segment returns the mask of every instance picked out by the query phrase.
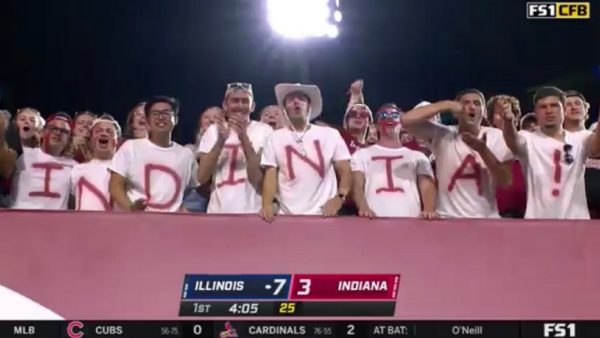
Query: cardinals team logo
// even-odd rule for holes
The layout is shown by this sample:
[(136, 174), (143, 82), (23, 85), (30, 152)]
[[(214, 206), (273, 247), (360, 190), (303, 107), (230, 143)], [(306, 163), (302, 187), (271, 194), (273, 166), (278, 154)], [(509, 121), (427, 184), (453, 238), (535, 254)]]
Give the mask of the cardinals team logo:
[(219, 338), (236, 338), (238, 337), (236, 329), (232, 326), (230, 322), (226, 322), (225, 325), (225, 331), (220, 332)]

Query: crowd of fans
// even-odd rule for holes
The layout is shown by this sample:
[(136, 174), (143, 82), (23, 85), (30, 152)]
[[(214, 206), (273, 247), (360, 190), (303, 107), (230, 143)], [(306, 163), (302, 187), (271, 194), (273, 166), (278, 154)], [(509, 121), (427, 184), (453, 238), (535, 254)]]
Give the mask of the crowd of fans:
[[(596, 122), (587, 131), (585, 127), (589, 114), (589, 104), (580, 92), (543, 86), (533, 97), (534, 112), (522, 115), (519, 100), (509, 95), (497, 95), (486, 101), (483, 93), (476, 89), (462, 90), (454, 99), (432, 103), (422, 102), (406, 113), (394, 103), (383, 104), (374, 114), (363, 98), (363, 81), (357, 80), (350, 86), (348, 106), (339, 130), (319, 121), (323, 104), (319, 87), (312, 85), (282, 83), (275, 86), (277, 104), (264, 107), (256, 120), (251, 119), (256, 108), (251, 84), (233, 83), (227, 85), (222, 105), (208, 108), (200, 114), (194, 141), (184, 146), (172, 141), (172, 133), (179, 120), (179, 103), (175, 98), (160, 96), (138, 104), (128, 113), (124, 130), (112, 116), (85, 111), (72, 116), (60, 111), (45, 118), (34, 108), (19, 108), (12, 117), (9, 111), (0, 111), (0, 204), (3, 208), (47, 210), (184, 212), (231, 214), (256, 214), (269, 222), (277, 215), (357, 215), (363, 217), (481, 218), (580, 219), (596, 218), (600, 205), (600, 151), (600, 132), (595, 131)], [(452, 113), (457, 123), (447, 126), (440, 122), (440, 113)]]

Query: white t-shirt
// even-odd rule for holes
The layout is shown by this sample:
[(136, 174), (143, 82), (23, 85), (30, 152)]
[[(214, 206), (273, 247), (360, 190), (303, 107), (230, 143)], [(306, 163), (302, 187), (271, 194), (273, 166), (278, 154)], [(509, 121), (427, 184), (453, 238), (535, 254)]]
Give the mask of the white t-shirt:
[(365, 176), (365, 197), (369, 206), (378, 217), (419, 217), (421, 209), (421, 202), (417, 180), (420, 175), (435, 177), (430, 162), (422, 152), (414, 151), (404, 147), (400, 148), (388, 148), (378, 145), (374, 145), (369, 147), (357, 150), (352, 157), (352, 170), (362, 172)]
[[(441, 217), (450, 218), (500, 218), (497, 208), (494, 183), (491, 175), (480, 155), (463, 142), (457, 126), (446, 126), (434, 123), (428, 123), (423, 126), (430, 128), (431, 142), (430, 146), (436, 161), (436, 171), (438, 183), (438, 194), (437, 211)], [(501, 130), (495, 128), (481, 127), (479, 138), (487, 134), (486, 145), (501, 163), (511, 160), (513, 156), (505, 142)]]
[(41, 148), (35, 148), (23, 147), (23, 152), (17, 160), (11, 191), (12, 208), (19, 209), (67, 210), (68, 206), (68, 202), (70, 194), (70, 171), (78, 163), (70, 158), (53, 156), (42, 151)]
[[(588, 131), (569, 132), (565, 130), (565, 143), (547, 136), (540, 131), (530, 132), (522, 131), (518, 132), (518, 156), (523, 164), (527, 181), (527, 206), (525, 218), (563, 219), (590, 219), (587, 203), (584, 175), (585, 171), (585, 163), (587, 156), (586, 142), (592, 133)], [(566, 154), (565, 147), (566, 143), (573, 148), (568, 152), (570, 156)], [(568, 157), (572, 157), (573, 161), (570, 165), (566, 162)]]
[[(238, 135), (232, 130), (218, 159), (213, 179), (213, 187), (206, 213), (257, 213), (261, 207), (261, 196), (248, 180), (246, 160)], [(247, 128), (247, 134), (255, 152), (260, 153), (267, 137), (274, 131), (269, 125), (257, 121), (251, 121)], [(204, 134), (200, 142), (198, 153), (207, 154), (212, 150), (218, 139), (218, 129), (216, 125), (211, 125)]]
[(112, 161), (110, 160), (104, 160), (92, 159), (91, 161), (79, 164), (74, 167), (71, 172), (71, 193), (75, 196), (76, 210), (101, 211), (113, 210), (112, 201), (110, 197), (109, 188), (109, 183), (110, 175), (108, 168)]
[(322, 214), (321, 207), (330, 199), (337, 195), (337, 180), (334, 165), (335, 161), (350, 160), (351, 156), (345, 143), (337, 129), (312, 124), (303, 137), (301, 132), (297, 133), (285, 128), (274, 131), (268, 139), (263, 150), (261, 165), (265, 167), (278, 167), (278, 198), (281, 214), (304, 215), (315, 215)]
[(0, 320), (62, 320), (63, 318), (49, 309), (30, 299), (12, 290), (0, 285)]
[(157, 146), (148, 139), (132, 139), (125, 142), (116, 153), (110, 166), (110, 170), (122, 176), (128, 180), (128, 196), (132, 202), (139, 199), (145, 199), (148, 206), (147, 211), (168, 212), (178, 212), (181, 208), (185, 187), (194, 188), (198, 186), (197, 177), (197, 165), (194, 156), (190, 150), (174, 142), (170, 147), (165, 148)]

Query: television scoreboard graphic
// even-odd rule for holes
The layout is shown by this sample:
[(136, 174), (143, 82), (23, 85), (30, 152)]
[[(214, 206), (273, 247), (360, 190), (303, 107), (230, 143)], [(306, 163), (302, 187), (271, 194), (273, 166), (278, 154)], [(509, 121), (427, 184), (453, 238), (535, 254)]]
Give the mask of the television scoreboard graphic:
[(185, 275), (179, 317), (228, 317), (255, 316), (274, 317), (279, 316), (375, 317), (394, 316), (400, 278), (400, 274), (287, 274), (265, 275), (243, 275)]

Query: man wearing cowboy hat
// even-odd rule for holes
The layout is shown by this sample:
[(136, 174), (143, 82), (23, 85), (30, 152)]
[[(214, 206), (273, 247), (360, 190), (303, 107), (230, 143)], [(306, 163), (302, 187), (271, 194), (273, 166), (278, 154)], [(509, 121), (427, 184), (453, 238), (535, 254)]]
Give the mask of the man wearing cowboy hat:
[(250, 120), (250, 114), (254, 111), (255, 105), (251, 84), (237, 82), (228, 84), (223, 102), (223, 109), (227, 122), (221, 116), (217, 116), (217, 122), (209, 127), (201, 138), (198, 150), (199, 155), (199, 162), (198, 177), (201, 184), (213, 183), (214, 187), (211, 193), (207, 209), (207, 213), (249, 213), (254, 214), (259, 211), (261, 206), (260, 187), (262, 183), (262, 171), (260, 165), (260, 155), (266, 139), (274, 131), (269, 125), (258, 121)]
[[(287, 123), (286, 127), (273, 132), (266, 142), (260, 163), (265, 168), (260, 216), (270, 222), (273, 218), (273, 202), (277, 194), (281, 214), (296, 215), (322, 215), (326, 217), (336, 215), (348, 193), (351, 185), (350, 155), (347, 147), (339, 132), (333, 128), (314, 125), (309, 121), (318, 117), (322, 110), (322, 100), (319, 88), (314, 85), (292, 84), (283, 83), (275, 86), (275, 92), (278, 103), (283, 109)], [(336, 175), (340, 178), (338, 186)]]

